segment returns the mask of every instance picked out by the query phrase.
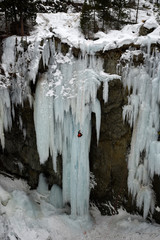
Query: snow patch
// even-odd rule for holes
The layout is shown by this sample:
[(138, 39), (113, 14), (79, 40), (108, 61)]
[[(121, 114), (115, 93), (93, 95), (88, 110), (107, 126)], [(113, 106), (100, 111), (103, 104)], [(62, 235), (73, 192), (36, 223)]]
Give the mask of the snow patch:
[(154, 17), (150, 17), (152, 18), (147, 19), (144, 24), (144, 26), (145, 28), (150, 29), (157, 28), (159, 25)]
[(11, 198), (11, 196), (6, 190), (5, 191), (1, 185), (0, 187), (0, 201), (3, 206), (6, 206), (8, 202)]

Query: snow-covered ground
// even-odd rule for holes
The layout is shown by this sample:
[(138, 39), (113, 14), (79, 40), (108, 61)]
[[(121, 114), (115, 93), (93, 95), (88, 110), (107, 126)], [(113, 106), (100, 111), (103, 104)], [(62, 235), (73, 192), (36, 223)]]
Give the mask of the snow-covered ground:
[(67, 213), (70, 209), (55, 209), (54, 206), (49, 203), (46, 196), (40, 194), (35, 190), (30, 190), (28, 185), (23, 180), (13, 180), (0, 174), (0, 240), (37, 240), (86, 240), (84, 239), (93, 240), (141, 240), (153, 239), (157, 240), (160, 239), (160, 226), (156, 224), (152, 224), (145, 221), (139, 216), (131, 215), (120, 209), (118, 215), (110, 216), (101, 216), (99, 212), (95, 207), (91, 208), (91, 218), (90, 222), (83, 219), (72, 220)]
[[(115, 30), (111, 30), (107, 33), (99, 32), (95, 34), (95, 40), (86, 40), (80, 29), (80, 13), (39, 13), (36, 20), (37, 22), (36, 30), (32, 32), (34, 33), (28, 38), (38, 40), (42, 38), (50, 37), (54, 35), (60, 38), (63, 42), (67, 42), (70, 46), (74, 46), (82, 50), (92, 54), (93, 53), (101, 50), (103, 51), (118, 48), (124, 45), (132, 43), (136, 45), (138, 44), (142, 44), (146, 45), (148, 41), (155, 43), (160, 43), (160, 27), (156, 20), (156, 17), (151, 8), (148, 12), (143, 10), (139, 10), (138, 24), (127, 25), (120, 30), (121, 31)], [(155, 28), (155, 30), (151, 33), (146, 36), (139, 36), (139, 29), (143, 24), (147, 29)], [(132, 15), (134, 20), (135, 16), (135, 11), (133, 11)]]

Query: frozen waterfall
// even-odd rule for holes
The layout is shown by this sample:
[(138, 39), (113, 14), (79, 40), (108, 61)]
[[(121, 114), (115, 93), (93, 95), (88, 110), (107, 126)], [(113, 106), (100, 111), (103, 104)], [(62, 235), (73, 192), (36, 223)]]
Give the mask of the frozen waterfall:
[[(32, 40), (23, 39), (13, 36), (6, 39), (3, 46), (2, 65), (5, 75), (4, 79), (1, 79), (1, 83), (10, 87), (11, 94), (7, 93), (8, 89), (4, 87), (0, 104), (1, 115), (0, 116), (0, 137), (3, 148), (4, 146), (4, 139), (3, 128), (10, 128), (12, 124), (11, 117), (11, 112), (14, 119), (14, 105), (20, 104), (23, 105), (24, 100), (28, 99), (31, 107), (34, 106), (34, 119), (37, 143), (37, 147), (41, 165), (51, 156), (53, 160), (53, 167), (56, 172), (57, 168), (57, 156), (61, 154), (63, 161), (63, 173), (62, 196), (63, 205), (69, 203), (71, 206), (71, 216), (74, 218), (81, 216), (88, 218), (89, 200), (89, 181), (90, 177), (89, 162), (89, 157), (91, 134), (91, 113), (94, 112), (96, 117), (97, 143), (99, 139), (99, 135), (101, 119), (101, 111), (100, 104), (97, 98), (97, 90), (102, 82), (104, 82), (104, 87), (103, 96), (105, 103), (108, 98), (108, 81), (118, 76), (111, 76), (103, 72), (103, 63), (101, 59), (83, 52), (78, 58), (74, 57), (70, 49), (65, 56), (61, 51), (61, 44), (56, 45), (54, 39)], [(36, 84), (36, 90), (34, 100), (31, 94), (30, 83)], [(83, 135), (81, 138), (76, 137), (80, 129)], [(38, 72), (40, 67), (43, 68), (43, 73)], [(21, 124), (23, 129), (23, 123), (21, 119)]]
[(150, 43), (148, 43), (147, 51), (143, 51), (144, 59), (144, 64), (137, 67), (131, 65), (127, 66), (125, 70), (123, 79), (124, 85), (128, 87), (130, 94), (128, 98), (128, 105), (124, 106), (123, 111), (123, 115), (124, 121), (126, 118), (132, 128), (133, 126), (133, 131), (131, 145), (131, 150), (128, 159), (128, 168), (129, 172), (128, 181), (128, 186), (129, 190), (133, 196), (136, 200), (137, 206), (141, 209), (143, 209), (143, 215), (145, 219), (149, 213), (153, 213), (155, 204), (154, 193), (152, 186), (152, 181), (154, 174), (160, 174), (160, 143), (158, 140), (158, 132), (160, 129), (160, 58), (159, 51), (155, 49), (151, 51)]
[[(86, 56), (76, 59), (71, 55), (65, 56), (61, 53), (55, 53), (53, 49), (53, 55), (50, 60), (47, 73), (41, 75), (36, 90), (34, 110), (34, 116), (37, 140), (37, 145), (41, 163), (43, 163), (48, 159), (49, 154), (52, 156), (55, 170), (56, 172), (56, 159), (58, 154), (62, 154), (63, 164), (63, 203), (71, 203), (71, 214), (74, 219), (77, 216), (88, 216), (89, 202), (89, 155), (91, 135), (91, 113), (95, 112), (97, 124), (97, 139), (99, 136), (101, 112), (100, 108), (100, 104), (96, 97), (101, 78), (100, 74), (102, 65), (94, 56)], [(78, 130), (82, 131), (83, 135), (81, 138), (77, 138)]]
[[(63, 205), (70, 202), (71, 208), (71, 214), (73, 218), (80, 216), (88, 216), (89, 202), (89, 157), (91, 134), (91, 113), (94, 112), (96, 117), (97, 143), (99, 138), (101, 115), (100, 103), (97, 98), (97, 90), (102, 82), (104, 83), (103, 98), (105, 102), (108, 100), (108, 81), (120, 77), (104, 73), (102, 67), (103, 63), (100, 59), (93, 55), (84, 53), (77, 58), (73, 57), (71, 48), (65, 56), (61, 51), (61, 44), (55, 44), (54, 39), (43, 39), (35, 41), (31, 40), (23, 39), (14, 36), (6, 39), (3, 46), (2, 66), (4, 74), (0, 76), (0, 139), (2, 147), (5, 147), (4, 129), (9, 130), (12, 126), (12, 118), (14, 118), (14, 106), (18, 104), (23, 105), (24, 100), (28, 99), (31, 107), (34, 106), (34, 119), (37, 142), (37, 147), (41, 164), (45, 163), (50, 155), (53, 160), (53, 165), (55, 172), (57, 165), (57, 156), (61, 154), (63, 161), (63, 182), (62, 191)], [(128, 103), (123, 109), (123, 119), (128, 121), (133, 130), (131, 146), (131, 150), (128, 159), (128, 186), (129, 190), (135, 199), (139, 208), (143, 210), (145, 219), (149, 213), (153, 212), (155, 203), (154, 194), (152, 187), (152, 180), (155, 173), (159, 175), (160, 171), (159, 157), (160, 155), (160, 144), (157, 139), (160, 128), (159, 118), (160, 90), (160, 58), (158, 50), (152, 51), (148, 43), (148, 51), (142, 50), (144, 57), (144, 64), (136, 67), (131, 64), (127, 65), (123, 71), (123, 82), (125, 87), (128, 87), (130, 94), (128, 98)], [(31, 94), (31, 90), (30, 86), (31, 82), (36, 85), (36, 90), (34, 98)], [(84, 135), (80, 138), (76, 137), (79, 129)], [(21, 127), (23, 132), (23, 123), (21, 119)], [(38, 72), (41, 66), (44, 71)], [(27, 49), (23, 47), (27, 43)]]

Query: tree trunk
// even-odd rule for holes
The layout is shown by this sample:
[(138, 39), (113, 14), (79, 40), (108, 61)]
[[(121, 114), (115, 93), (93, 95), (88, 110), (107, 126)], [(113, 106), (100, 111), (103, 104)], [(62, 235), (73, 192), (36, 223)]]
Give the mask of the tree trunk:
[[(19, 28), (17, 20), (16, 10), (15, 5), (13, 0), (13, 5), (12, 6), (14, 19), (15, 25), (16, 29), (15, 27), (16, 33), (17, 34), (19, 34)], [(12, 22), (13, 22), (13, 21), (12, 20)]]
[(7, 12), (5, 10), (5, 29), (7, 36), (8, 34), (8, 24), (7, 19), (8, 21)]
[(15, 5), (13, 1), (12, 10), (13, 8), (14, 21), (16, 23), (17, 23), (17, 19)]
[(21, 36), (24, 36), (24, 25), (23, 16), (22, 13), (20, 17), (21, 31)]
[(103, 11), (102, 16), (103, 16), (102, 19), (102, 31), (104, 31), (105, 19), (104, 21), (105, 12), (103, 8), (102, 13)]

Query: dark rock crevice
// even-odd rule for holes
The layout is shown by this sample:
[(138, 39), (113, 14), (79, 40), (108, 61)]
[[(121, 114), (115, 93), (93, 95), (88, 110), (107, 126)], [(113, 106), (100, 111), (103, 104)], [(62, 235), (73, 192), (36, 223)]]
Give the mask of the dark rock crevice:
[[(61, 157), (59, 155), (58, 167), (57, 165), (58, 171), (56, 174), (53, 169), (51, 156), (48, 160), (44, 165), (40, 165), (38, 151), (37, 153), (36, 136), (34, 125), (33, 114), (33, 110), (30, 106), (28, 102), (25, 102), (23, 107), (19, 104), (15, 109), (15, 119), (14, 117), (11, 131), (5, 132), (5, 149), (0, 149), (0, 171), (6, 172), (12, 174), (16, 177), (26, 179), (31, 188), (36, 188), (38, 184), (39, 174), (43, 172), (47, 179), (50, 188), (54, 182), (61, 186), (62, 173), (62, 169), (61, 165), (62, 165)], [(21, 116), (22, 122), (22, 128), (20, 123), (19, 116)], [(23, 131), (25, 131), (25, 137)]]
[(95, 180), (97, 184), (91, 192), (91, 199), (99, 208), (103, 214), (111, 212), (107, 205), (104, 204), (109, 201), (114, 207), (116, 213), (119, 206), (125, 205), (125, 200), (128, 199), (127, 180), (128, 173), (127, 168), (127, 154), (131, 139), (131, 130), (128, 125), (123, 122), (122, 115), (122, 108), (126, 101), (126, 97), (124, 89), (122, 84), (120, 80), (114, 80), (109, 83), (109, 97), (108, 102), (104, 104), (102, 97), (102, 86), (98, 93), (98, 97), (101, 103), (101, 112), (102, 110), (101, 119), (100, 139), (97, 147), (95, 127), (95, 116), (92, 117), (92, 135), (90, 157), (90, 168), (95, 177)]

